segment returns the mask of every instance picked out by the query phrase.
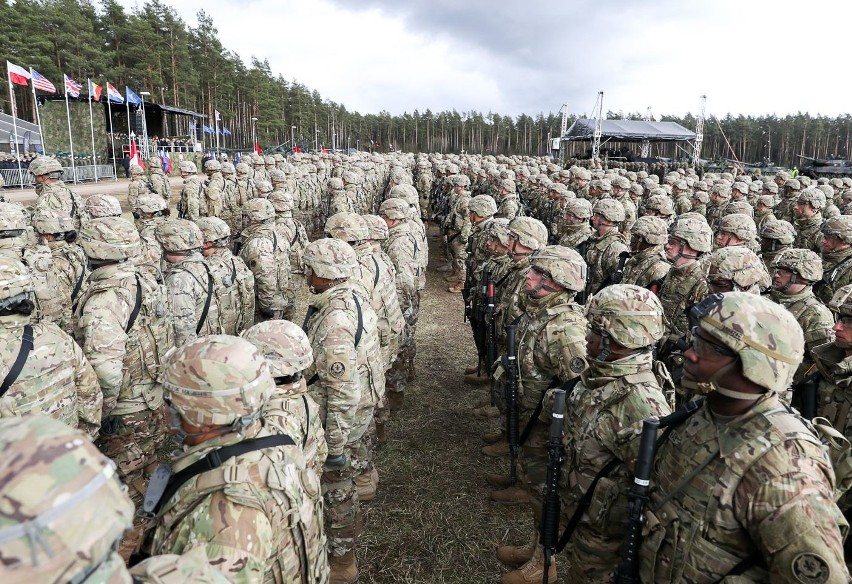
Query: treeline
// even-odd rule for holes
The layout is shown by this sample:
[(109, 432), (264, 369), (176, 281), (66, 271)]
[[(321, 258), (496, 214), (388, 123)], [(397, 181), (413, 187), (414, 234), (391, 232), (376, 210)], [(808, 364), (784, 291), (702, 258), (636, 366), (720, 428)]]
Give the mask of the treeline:
[[(212, 18), (202, 10), (194, 27), (183, 21), (172, 7), (158, 0), (147, 0), (129, 12), (115, 0), (102, 0), (98, 5), (88, 0), (0, 0), (0, 58), (40, 71), (62, 91), (62, 73), (84, 83), (87, 77), (140, 91), (149, 91), (153, 100), (207, 114), (212, 121), (214, 109), (222, 113), (224, 126), (232, 130), (237, 145), (250, 145), (253, 116), (259, 141), (264, 147), (289, 143), (292, 137), (302, 148), (325, 147), (418, 151), (469, 152), (499, 154), (547, 154), (550, 138), (559, 137), (561, 118), (553, 113), (512, 117), (491, 112), (425, 111), (392, 115), (384, 110), (376, 115), (351, 112), (295, 80), (288, 80), (282, 72), (273, 72), (267, 60), (252, 55), (249, 62), (222, 45)], [(720, 120), (706, 119), (702, 159), (732, 158), (752, 162), (768, 159), (787, 165), (802, 164), (797, 154), (820, 157), (851, 155), (852, 116), (833, 118), (800, 114), (794, 116), (728, 117)], [(33, 117), (32, 97), (25, 87), (15, 87), (18, 112), (22, 117)], [(681, 158), (690, 155), (692, 146), (654, 145), (650, 154)], [(690, 114), (684, 118), (662, 117), (694, 130), (695, 118)], [(582, 143), (569, 145), (569, 155), (582, 155), (590, 145)], [(10, 112), (9, 96), (3, 90), (3, 111)], [(608, 117), (642, 118), (639, 114), (622, 115), (609, 112)], [(630, 146), (638, 154), (639, 145)]]

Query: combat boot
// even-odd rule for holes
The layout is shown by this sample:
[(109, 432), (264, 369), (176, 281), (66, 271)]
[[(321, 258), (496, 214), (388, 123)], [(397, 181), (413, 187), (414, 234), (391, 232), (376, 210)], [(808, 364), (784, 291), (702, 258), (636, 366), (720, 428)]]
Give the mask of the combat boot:
[(378, 445), (382, 445), (386, 443), (387, 439), (386, 438), (386, 423), (377, 421), (376, 424), (376, 442)]
[(403, 392), (399, 391), (388, 391), (386, 395), (387, 406), (390, 411), (398, 411), (403, 408), (404, 396)]
[(477, 366), (469, 367), (465, 369), (464, 374), (467, 375), (471, 375), (476, 374), (480, 372), (481, 368), (478, 364)]
[[(536, 550), (530, 560), (525, 563), (518, 569), (505, 574), (501, 580), (501, 584), (538, 584), (542, 582), (544, 573), (544, 567), (543, 548), (540, 546), (536, 546)], [(557, 578), (557, 574), (555, 558), (552, 557), (548, 572), (548, 582), (556, 582)]]
[(450, 264), (446, 264), (436, 268), (436, 271), (443, 273), (448, 273), (453, 271), (453, 266), (449, 265)]
[(355, 556), (354, 550), (348, 552), (342, 556), (329, 555), (330, 575), (329, 584), (352, 584), (356, 582), (359, 576), (357, 562)]
[(500, 413), (498, 407), (489, 405), (483, 407), (472, 410), (473, 416), (489, 419), (493, 419), (499, 417)]
[(362, 502), (366, 502), (374, 500), (376, 496), (377, 484), (373, 484), (371, 473), (363, 473), (354, 477), (354, 481), (357, 491), (359, 500)]
[(517, 504), (527, 503), (531, 500), (527, 491), (515, 485), (499, 490), (492, 492), (490, 496), (491, 500), (498, 503)]
[(512, 486), (512, 482), (510, 478), (504, 473), (489, 473), (485, 475), (485, 480), (488, 485), (493, 487), (497, 489), (504, 489)]
[(462, 292), (464, 288), (464, 283), (460, 281), (457, 282), (457, 283), (447, 288), (447, 291), (454, 294), (457, 294)]
[(500, 441), (504, 439), (504, 433), (502, 429), (501, 430), (491, 431), (482, 434), (481, 439), (486, 444), (493, 444)]
[(477, 375), (475, 372), (471, 374), (466, 374), (464, 377), (464, 382), (468, 384), (475, 385), (484, 385), (490, 382), (490, 377), (483, 372)]
[(508, 441), (500, 441), (482, 448), (481, 451), (484, 455), (494, 458), (500, 458), (508, 456), (510, 451)]
[(531, 541), (521, 546), (502, 545), (497, 548), (496, 555), (497, 559), (503, 564), (509, 567), (516, 568), (521, 567), (532, 558), (538, 544), (539, 534), (537, 530), (533, 534)]

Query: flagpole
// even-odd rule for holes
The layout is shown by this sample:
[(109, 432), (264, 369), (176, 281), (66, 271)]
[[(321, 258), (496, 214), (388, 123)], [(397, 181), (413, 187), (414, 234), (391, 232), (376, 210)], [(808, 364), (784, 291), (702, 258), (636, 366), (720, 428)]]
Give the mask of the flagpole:
[(219, 118), (218, 111), (214, 117), (215, 125), (216, 147), (216, 155), (217, 161), (220, 157), (220, 147), (219, 128), (218, 124)]
[(109, 95), (109, 82), (107, 82), (107, 96), (108, 112), (110, 132), (110, 140), (112, 155), (114, 171), (114, 179), (117, 183), (118, 178), (115, 152), (114, 143), (114, 136), (113, 123), (111, 113), (111, 101)]
[(127, 114), (127, 119), (128, 135), (127, 133), (128, 141), (128, 148), (130, 148), (131, 134), (130, 112), (129, 107), (130, 103), (129, 101), (129, 96), (126, 96), (128, 99), (125, 99), (126, 108)]
[(38, 127), (39, 125), (40, 138), (43, 154), (46, 154), (46, 150), (42, 126), (40, 116), (38, 100), (37, 99), (35, 87), (32, 78), (33, 69), (31, 67), (30, 70), (32, 87), (32, 91), (34, 99), (34, 105), (36, 116)]
[(68, 98), (67, 88), (66, 87), (65, 97), (67, 120), (69, 135), (69, 140), (71, 157), (71, 161), (73, 178), (73, 182), (77, 185), (77, 178), (75, 162), (74, 157), (74, 153), (73, 140), (70, 121), (70, 110)]
[(23, 189), (23, 174), (18, 147), (18, 137), (16, 113), (16, 106), (11, 79), (11, 77), (8, 71), (8, 60), (7, 62), (7, 79), (9, 87), (11, 108), (12, 109), (13, 125), (15, 145), (15, 152), (17, 161), (17, 165), (19, 173), (19, 186)]
[(87, 78), (87, 84), (89, 96), (90, 125), (91, 137), (91, 142), (93, 153), (94, 181), (97, 183), (99, 179), (97, 165), (98, 165), (97, 154), (95, 146), (95, 141), (93, 123), (92, 88), (92, 84), (91, 80)]

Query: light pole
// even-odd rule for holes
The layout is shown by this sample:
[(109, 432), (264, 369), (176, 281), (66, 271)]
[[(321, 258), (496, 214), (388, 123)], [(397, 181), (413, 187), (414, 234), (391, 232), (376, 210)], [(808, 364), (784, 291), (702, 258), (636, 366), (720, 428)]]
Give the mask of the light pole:
[(295, 139), (295, 133), (296, 127), (295, 125), (291, 125), (291, 148), (295, 153), (295, 146), (296, 148)]
[(256, 123), (258, 119), (257, 117), (251, 117), (251, 121), (252, 143), (252, 150), (256, 152), (256, 147), (257, 143), (256, 136)]
[(320, 131), (317, 129), (315, 129), (315, 151), (318, 152), (319, 150), (319, 145), (318, 138)]
[(336, 149), (336, 136), (337, 136), (336, 132), (333, 132), (332, 137), (332, 151), (333, 153)]
[(147, 91), (141, 91), (140, 95), (142, 98), (143, 129), (143, 146), (145, 154), (145, 159), (149, 158), (149, 145), (147, 127), (147, 122), (145, 108), (145, 98), (151, 95), (151, 93)]

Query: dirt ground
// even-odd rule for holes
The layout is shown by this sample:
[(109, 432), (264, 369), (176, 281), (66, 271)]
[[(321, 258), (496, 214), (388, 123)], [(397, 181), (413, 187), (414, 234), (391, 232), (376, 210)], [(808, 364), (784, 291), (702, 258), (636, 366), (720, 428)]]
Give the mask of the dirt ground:
[[(68, 186), (79, 195), (84, 198), (94, 194), (109, 194), (117, 197), (125, 211), (128, 211), (127, 204), (128, 179), (120, 178), (116, 181), (109, 179), (105, 181), (80, 183), (76, 185), (69, 182)], [(36, 198), (35, 190), (31, 188), (19, 189), (6, 188), (0, 189), (0, 193), (7, 201), (20, 202), (26, 205), (34, 202)], [(170, 178), (172, 193), (172, 204), (176, 203), (182, 187), (183, 179), (178, 176)]]

